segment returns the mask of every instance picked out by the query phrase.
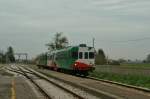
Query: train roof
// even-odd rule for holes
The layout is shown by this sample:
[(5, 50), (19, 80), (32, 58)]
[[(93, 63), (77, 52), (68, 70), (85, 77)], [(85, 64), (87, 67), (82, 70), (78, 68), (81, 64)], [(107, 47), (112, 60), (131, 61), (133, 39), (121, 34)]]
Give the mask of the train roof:
[(73, 48), (78, 48), (80, 46), (70, 46), (60, 49), (53, 50), (48, 52), (49, 53), (56, 53), (62, 51), (71, 50)]
[(75, 49), (81, 47), (86, 47), (93, 48), (95, 47), (91, 47), (84, 45), (86, 44), (81, 44), (77, 46), (70, 46), (60, 49), (58, 49), (47, 52), (48, 54), (60, 52), (70, 50)]

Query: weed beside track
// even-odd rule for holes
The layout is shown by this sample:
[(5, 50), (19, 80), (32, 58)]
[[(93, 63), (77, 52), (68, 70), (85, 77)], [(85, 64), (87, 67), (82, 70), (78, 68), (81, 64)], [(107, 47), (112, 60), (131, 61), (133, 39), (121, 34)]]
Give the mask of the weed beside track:
[(141, 87), (149, 88), (150, 90), (150, 77), (141, 75), (131, 75), (127, 74), (127, 75), (122, 74), (118, 74), (105, 72), (99, 72), (95, 71), (92, 73), (90, 73), (90, 76), (95, 77), (100, 79), (111, 80), (109, 81), (114, 81), (127, 84)]

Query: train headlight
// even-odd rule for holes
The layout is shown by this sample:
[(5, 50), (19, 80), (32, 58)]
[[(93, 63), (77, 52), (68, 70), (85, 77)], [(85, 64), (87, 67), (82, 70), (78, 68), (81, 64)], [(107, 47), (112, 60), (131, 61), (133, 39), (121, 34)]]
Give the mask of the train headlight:
[(75, 66), (77, 66), (76, 62), (74, 65)]

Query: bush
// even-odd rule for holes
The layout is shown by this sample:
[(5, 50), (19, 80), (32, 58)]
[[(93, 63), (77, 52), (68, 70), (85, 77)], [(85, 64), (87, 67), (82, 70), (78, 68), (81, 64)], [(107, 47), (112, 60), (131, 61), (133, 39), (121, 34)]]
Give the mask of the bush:
[(118, 61), (113, 60), (113, 61), (108, 64), (112, 65), (120, 65), (120, 62)]

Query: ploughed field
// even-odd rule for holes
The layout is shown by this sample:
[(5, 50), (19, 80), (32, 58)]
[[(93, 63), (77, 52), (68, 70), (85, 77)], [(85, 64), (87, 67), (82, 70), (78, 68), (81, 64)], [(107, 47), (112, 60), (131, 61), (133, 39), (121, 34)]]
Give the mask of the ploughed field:
[(124, 64), (120, 65), (98, 65), (96, 66), (96, 70), (94, 71), (101, 72), (113, 73), (118, 74), (125, 74), (136, 75), (140, 75), (149, 76), (150, 74), (150, 64)]
[(124, 64), (120, 66), (103, 65), (100, 65), (96, 66), (96, 68), (94, 72), (90, 73), (90, 76), (95, 77), (101, 79), (109, 80), (118, 82), (127, 84), (137, 86), (148, 88), (150, 89), (150, 64)]

